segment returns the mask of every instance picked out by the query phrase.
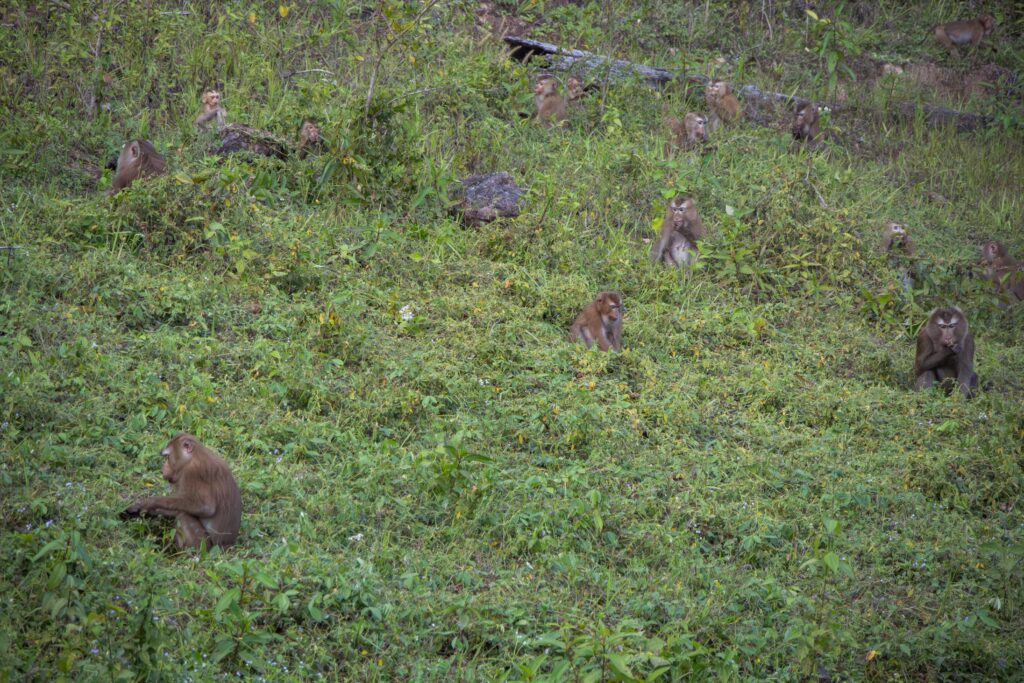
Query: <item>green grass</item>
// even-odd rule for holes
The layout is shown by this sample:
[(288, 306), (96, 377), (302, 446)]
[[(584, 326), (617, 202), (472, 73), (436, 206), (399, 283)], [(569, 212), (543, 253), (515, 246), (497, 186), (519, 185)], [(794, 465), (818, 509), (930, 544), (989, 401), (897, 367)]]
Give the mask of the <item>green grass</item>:
[[(812, 680), (823, 670), (839, 681), (1014, 680), (1024, 668), (1023, 306), (1001, 307), (977, 266), (981, 241), (998, 237), (1024, 257), (1020, 95), (959, 103), (1008, 123), (964, 136), (886, 115), (902, 93), (845, 83), (855, 102), (832, 117), (832, 141), (813, 154), (790, 146), (783, 110), (770, 128), (742, 123), (720, 132), (707, 150), (661, 159), (663, 116), (703, 105), (698, 95), (621, 82), (589, 100), (566, 131), (540, 129), (527, 119), (534, 66), (510, 62), (500, 44), (476, 30), (475, 3), (443, 1), (385, 55), (369, 117), (362, 114), (372, 67), (390, 33), (371, 3), (260, 5), (197, 6), (75, 3), (50, 12), (22, 2), (2, 11), (0, 97), (9, 113), (0, 132), (0, 243), (24, 247), (0, 272), (0, 680), (172, 680)], [(635, 4), (495, 2), (533, 23), (535, 35), (639, 61), (706, 74), (709, 59), (725, 54), (724, 75), (774, 90), (825, 97), (828, 78), (815, 78), (821, 37), (786, 7), (762, 16), (760, 3)], [(162, 491), (158, 450), (177, 431), (190, 430), (228, 459), (243, 491), (241, 542), (226, 552), (170, 553), (171, 525), (116, 518), (140, 491)], [(221, 88), (230, 117), (293, 138), (304, 115), (320, 119), (332, 151), (303, 162), (204, 158), (207, 141), (189, 128), (202, 88)], [(974, 401), (911, 390), (914, 338), (930, 307), (959, 303), (974, 329), (983, 392)], [(956, 63), (942, 55), (920, 28), (962, 14), (951, 4), (922, 3), (843, 18), (845, 39), (872, 59)], [(699, 269), (685, 274), (648, 264), (647, 252), (668, 195), (694, 193), (710, 235)], [(519, 219), (467, 230), (448, 214), (448, 188), (457, 177), (507, 169), (526, 190)], [(168, 156), (169, 173), (108, 198), (83, 170), (83, 158), (101, 166), (129, 136), (146, 135)], [(599, 354), (568, 343), (566, 330), (579, 309), (605, 287), (624, 293), (624, 353)], [(917, 289), (906, 293), (876, 247), (885, 220), (907, 223), (918, 245)], [(1020, 71), (1019, 11), (996, 9), (1001, 27), (977, 57)], [(418, 9), (387, 1), (396, 31)]]

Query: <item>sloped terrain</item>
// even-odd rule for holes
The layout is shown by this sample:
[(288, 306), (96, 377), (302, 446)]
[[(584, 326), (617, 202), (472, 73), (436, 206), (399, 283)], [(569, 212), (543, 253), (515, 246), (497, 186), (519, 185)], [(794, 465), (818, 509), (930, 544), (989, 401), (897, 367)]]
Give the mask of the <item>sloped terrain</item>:
[[(1024, 671), (1024, 519), (1021, 508), (1024, 423), (1024, 305), (1005, 305), (982, 277), (978, 245), (996, 238), (1024, 257), (1020, 89), (1012, 78), (995, 92), (925, 86), (908, 66), (934, 64), (966, 79), (977, 70), (1021, 71), (1020, 8), (995, 6), (999, 29), (959, 61), (944, 55), (926, 27), (972, 13), (939, 3), (817, 3), (818, 22), (794, 3), (510, 2), (220, 4), (63, 2), (15, 3), (0, 10), (0, 92), (8, 113), (2, 128), (0, 244), (21, 247), (0, 265), (0, 680), (730, 680), (1005, 681)], [(816, 150), (791, 144), (787, 108), (717, 130), (706, 146), (664, 159), (664, 117), (705, 108), (701, 89), (600, 80), (560, 131), (532, 122), (532, 81), (544, 65), (510, 60), (499, 35), (510, 30), (615, 57), (839, 103)], [(136, 495), (163, 492), (159, 451), (174, 433), (189, 430), (225, 457), (242, 487), (241, 541), (228, 551), (172, 552), (172, 524), (117, 519)], [(971, 319), (982, 389), (974, 400), (911, 389), (915, 337), (933, 306), (959, 304)], [(295, 142), (303, 118), (319, 120), (328, 148), (303, 160), (206, 155), (217, 134), (193, 131), (200, 93), (220, 89), (230, 118)], [(680, 191), (696, 196), (709, 237), (693, 272), (673, 271), (647, 261), (667, 200)], [(448, 210), (459, 177), (506, 170), (524, 190), (519, 217), (469, 228)], [(624, 352), (604, 355), (567, 342), (571, 320), (603, 288), (624, 294)], [(167, 159), (168, 171), (110, 197), (108, 160), (132, 137), (147, 137)], [(889, 115), (904, 100), (992, 115), (994, 125), (966, 135)], [(909, 292), (878, 246), (888, 220), (909, 225), (918, 248)], [(906, 65), (903, 76), (880, 76), (883, 63)]]

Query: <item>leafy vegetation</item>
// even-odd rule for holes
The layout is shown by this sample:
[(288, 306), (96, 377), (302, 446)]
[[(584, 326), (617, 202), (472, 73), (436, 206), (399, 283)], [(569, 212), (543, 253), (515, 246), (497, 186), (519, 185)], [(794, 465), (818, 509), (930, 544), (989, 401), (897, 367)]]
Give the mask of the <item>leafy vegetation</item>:
[[(867, 62), (938, 63), (962, 74), (981, 62), (1021, 71), (1020, 9), (997, 10), (1000, 29), (960, 63), (944, 56), (923, 27), (967, 13), (951, 3), (819, 3), (816, 19), (780, 3), (437, 2), (201, 3), (71, 2), (12, 2), (0, 10), (0, 95), (9, 113), (1, 130), (0, 243), (23, 247), (0, 266), (0, 680), (798, 680), (1010, 680), (1024, 669), (1023, 306), (1003, 307), (979, 274), (977, 244), (995, 237), (1024, 254), (1020, 90), (961, 98), (902, 78), (875, 79)], [(535, 36), (647, 63), (820, 98), (848, 97), (830, 116), (828, 141), (816, 152), (790, 146), (784, 109), (770, 120), (724, 128), (705, 149), (663, 160), (663, 116), (703, 106), (700, 91), (616, 81), (597, 88), (563, 132), (533, 125), (529, 84), (538, 65), (513, 62), (490, 31), (497, 21), (518, 21)], [(179, 430), (191, 431), (229, 460), (243, 491), (242, 541), (228, 552), (168, 553), (171, 525), (117, 520), (117, 513), (141, 490), (163, 490), (157, 452)], [(983, 391), (975, 401), (910, 390), (914, 338), (930, 307), (959, 303), (970, 315)], [(331, 150), (303, 161), (204, 157), (210, 141), (190, 128), (201, 90), (221, 89), (230, 117), (294, 139), (303, 116), (320, 120)], [(448, 211), (450, 186), (459, 176), (507, 169), (526, 189), (520, 218), (467, 230)], [(693, 273), (649, 265), (645, 255), (668, 196), (694, 193), (711, 236)], [(603, 355), (565, 341), (574, 314), (603, 287), (625, 294), (624, 353)], [(170, 172), (107, 198), (105, 162), (132, 136), (149, 137), (168, 158)], [(894, 103), (909, 99), (993, 114), (1000, 125), (966, 135), (888, 116)], [(877, 245), (886, 219), (910, 225), (918, 246), (914, 290), (905, 292)]]

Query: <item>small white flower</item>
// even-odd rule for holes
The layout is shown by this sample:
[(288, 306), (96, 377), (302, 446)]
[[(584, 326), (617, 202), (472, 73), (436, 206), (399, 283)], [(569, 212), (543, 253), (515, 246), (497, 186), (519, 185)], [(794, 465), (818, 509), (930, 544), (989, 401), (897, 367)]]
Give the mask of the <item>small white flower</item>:
[(411, 306), (407, 304), (400, 309), (400, 314), (401, 318), (405, 321), (409, 321), (413, 319), (414, 315)]
[(358, 542), (362, 540), (363, 540), (364, 536), (362, 533), (358, 533), (347, 538), (351, 542)]

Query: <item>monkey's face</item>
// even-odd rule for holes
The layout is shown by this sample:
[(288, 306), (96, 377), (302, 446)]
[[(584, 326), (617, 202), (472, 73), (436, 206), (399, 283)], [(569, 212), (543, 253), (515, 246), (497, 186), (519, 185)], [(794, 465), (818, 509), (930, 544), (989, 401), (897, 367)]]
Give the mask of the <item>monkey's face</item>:
[(707, 123), (705, 117), (697, 117), (695, 120), (695, 133), (697, 137), (704, 138), (706, 137), (706, 125)]
[(213, 90), (205, 92), (201, 99), (204, 104), (212, 108), (218, 106), (220, 101), (221, 97), (218, 91), (211, 91)]
[(906, 239), (906, 231), (904, 227), (894, 223), (890, 225), (890, 229), (893, 243), (898, 244), (905, 245)]
[(161, 469), (163, 478), (167, 481), (172, 484), (176, 483), (180, 473), (185, 464), (191, 459), (194, 443), (188, 438), (177, 437), (169, 442), (161, 452), (161, 454), (164, 458), (164, 462)]
[(985, 244), (983, 248), (983, 256), (986, 262), (991, 263), (1000, 256), (1000, 244), (994, 241), (990, 241)]
[(681, 201), (675, 201), (670, 204), (669, 209), (671, 218), (671, 222), (674, 228), (682, 228), (686, 222), (688, 212), (692, 205), (691, 200), (685, 199)]
[(535, 85), (533, 90), (536, 95), (550, 95), (555, 93), (555, 83), (553, 79), (545, 78), (538, 81)]
[(947, 317), (938, 316), (936, 320), (936, 324), (940, 330), (940, 341), (943, 346), (952, 350), (957, 354), (959, 351), (959, 342), (958, 337), (960, 318), (954, 314)]
[(708, 87), (708, 93), (712, 98), (716, 99), (725, 95), (728, 91), (728, 86), (722, 81), (712, 81)]
[(995, 26), (995, 20), (993, 16), (988, 14), (986, 14), (979, 17), (978, 21), (980, 22), (984, 32), (986, 35), (990, 33), (994, 30)]
[(303, 124), (302, 135), (308, 142), (315, 142), (319, 140), (320, 136), (320, 132), (318, 127), (316, 124), (307, 121)]
[(599, 305), (602, 317), (607, 323), (613, 323), (619, 320), (621, 313), (621, 300), (615, 295), (602, 295)]

